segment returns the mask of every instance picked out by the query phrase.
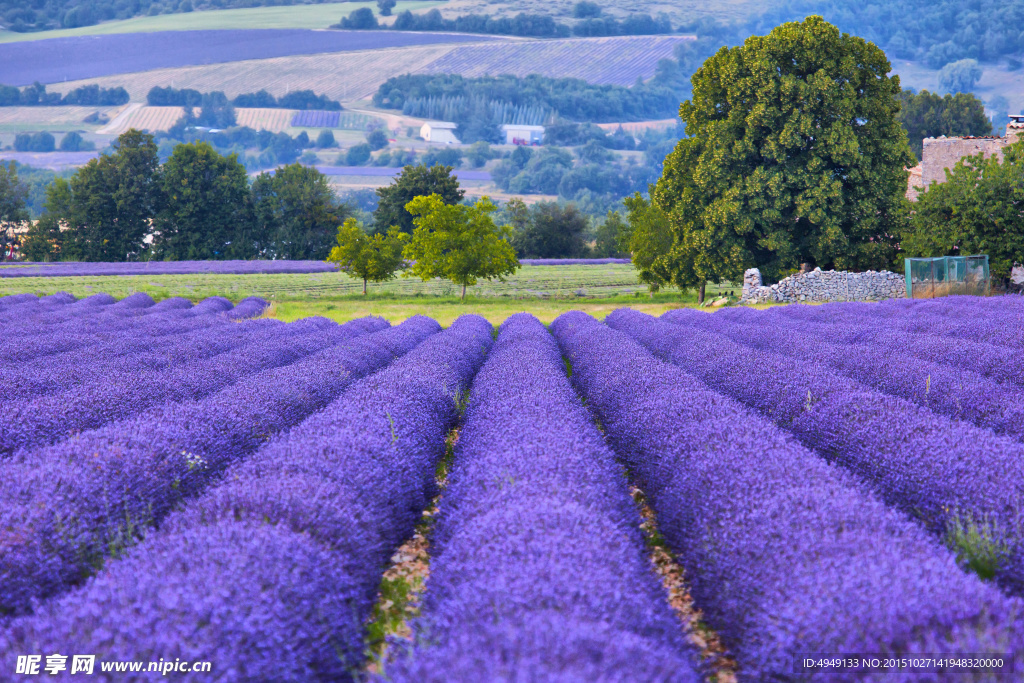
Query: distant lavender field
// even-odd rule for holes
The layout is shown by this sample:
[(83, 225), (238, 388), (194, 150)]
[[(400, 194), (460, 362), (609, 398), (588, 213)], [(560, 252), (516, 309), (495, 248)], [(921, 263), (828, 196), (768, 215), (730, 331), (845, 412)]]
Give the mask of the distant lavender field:
[[(250, 261), (235, 261), (115, 262), (54, 262), (50, 263), (28, 262), (0, 262), (0, 277), (122, 276), (201, 274), (279, 274), (296, 273), (303, 274), (335, 271), (334, 265), (319, 261), (256, 260)], [(611, 264), (629, 264), (629, 259), (609, 259), (524, 259), (519, 262), (525, 266), (602, 265)]]
[(556, 266), (579, 265), (597, 265), (620, 264), (627, 264), (631, 263), (631, 259), (617, 258), (604, 258), (600, 259), (520, 259), (520, 264), (526, 266)]
[(328, 272), (335, 270), (334, 266), (321, 261), (285, 261), (254, 260), (250, 261), (183, 261), (167, 262), (163, 261), (145, 262), (91, 262), (20, 263), (14, 262), (0, 263), (0, 277), (32, 277), (170, 275), (202, 273), (217, 274), (267, 274)]
[[(357, 167), (335, 166), (316, 166), (318, 170), (325, 175), (332, 176), (392, 177), (398, 176), (404, 169), (397, 167)], [(489, 172), (456, 169), (452, 172), (459, 180), (468, 181), (489, 181), (493, 179)]]
[(244, 30), (177, 31), (70, 37), (0, 44), (0, 84), (23, 86), (34, 82), (53, 83), (156, 69), (288, 56), (418, 45), (485, 41), (493, 38), (465, 34), (287, 29), (248, 29)]

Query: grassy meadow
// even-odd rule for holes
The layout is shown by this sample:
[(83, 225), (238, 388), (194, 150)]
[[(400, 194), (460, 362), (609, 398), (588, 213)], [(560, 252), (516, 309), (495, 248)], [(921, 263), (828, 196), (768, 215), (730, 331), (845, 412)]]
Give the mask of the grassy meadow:
[[(362, 282), (340, 273), (237, 275), (217, 274), (0, 278), (0, 296), (26, 292), (42, 295), (65, 291), (79, 297), (103, 292), (119, 298), (141, 291), (158, 300), (178, 295), (196, 301), (211, 296), (222, 296), (236, 302), (248, 296), (262, 296), (273, 304), (265, 315), (287, 321), (319, 314), (341, 322), (368, 315), (379, 315), (395, 323), (417, 314), (427, 315), (446, 325), (462, 314), (476, 313), (497, 324), (516, 312), (528, 311), (547, 323), (567, 310), (582, 310), (600, 318), (616, 308), (629, 306), (655, 315), (677, 307), (696, 306), (696, 293), (667, 289), (651, 296), (629, 263), (597, 266), (524, 266), (505, 282), (482, 282), (468, 289), (466, 302), (459, 299), (459, 289), (448, 281), (401, 278), (382, 284), (370, 284), (370, 294), (362, 296)], [(710, 300), (730, 294), (739, 297), (738, 285), (708, 285), (707, 295)]]

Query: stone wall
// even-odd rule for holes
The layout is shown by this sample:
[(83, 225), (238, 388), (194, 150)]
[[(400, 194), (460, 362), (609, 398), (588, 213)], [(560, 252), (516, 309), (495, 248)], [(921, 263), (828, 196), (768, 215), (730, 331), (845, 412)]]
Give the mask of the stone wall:
[(771, 286), (763, 286), (759, 268), (746, 270), (744, 276), (743, 291), (740, 303), (777, 303), (856, 301), (875, 301), (906, 297), (905, 280), (903, 275), (887, 271), (855, 273), (844, 271), (826, 271), (816, 268), (812, 272), (790, 276)]
[(907, 197), (913, 201), (923, 189), (935, 182), (940, 183), (945, 182), (945, 169), (952, 169), (961, 158), (982, 153), (987, 157), (996, 156), (1002, 158), (1004, 147), (1024, 139), (1024, 123), (1016, 118), (1007, 124), (1005, 137), (952, 137), (924, 138), (923, 143), (922, 163), (909, 172)]

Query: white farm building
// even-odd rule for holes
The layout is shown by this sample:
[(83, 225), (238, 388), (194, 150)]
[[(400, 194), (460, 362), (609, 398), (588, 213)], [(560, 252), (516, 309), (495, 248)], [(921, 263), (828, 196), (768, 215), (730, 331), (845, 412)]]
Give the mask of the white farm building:
[(456, 124), (452, 122), (428, 121), (421, 126), (420, 135), (425, 141), (432, 142), (450, 144), (458, 144), (460, 141), (455, 135)]
[(504, 124), (501, 127), (505, 137), (505, 144), (533, 145), (542, 143), (545, 129), (544, 126), (534, 125)]

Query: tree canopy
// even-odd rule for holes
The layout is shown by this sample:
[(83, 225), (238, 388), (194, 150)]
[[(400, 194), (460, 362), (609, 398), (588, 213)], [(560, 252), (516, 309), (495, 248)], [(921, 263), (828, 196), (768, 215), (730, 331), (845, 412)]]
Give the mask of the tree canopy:
[(380, 233), (369, 236), (355, 218), (348, 218), (338, 229), (336, 240), (337, 244), (331, 251), (326, 260), (337, 265), (339, 269), (353, 277), (363, 279), (363, 294), (367, 294), (367, 281), (382, 282), (396, 278), (396, 272), (404, 263), (402, 256), (403, 247), (409, 236), (392, 227), (386, 234)]
[(320, 260), (326, 258), (336, 240), (336, 227), (351, 213), (347, 206), (339, 204), (324, 175), (314, 168), (295, 163), (279, 168), (273, 173), (262, 172), (254, 181), (251, 190), (254, 219), (254, 228), (250, 234), (251, 245), (239, 244), (240, 238), (236, 238), (232, 245), (237, 256), (247, 258), (258, 256), (299, 260)]
[(403, 233), (412, 233), (414, 228), (413, 214), (407, 209), (407, 205), (416, 197), (438, 195), (445, 204), (457, 204), (462, 201), (465, 193), (459, 186), (458, 181), (452, 174), (452, 166), (437, 165), (431, 166), (419, 165), (417, 166), (406, 166), (390, 185), (376, 189), (379, 199), (377, 208), (374, 212), (374, 232), (385, 232), (392, 226), (397, 226)]
[(588, 217), (573, 205), (562, 206), (554, 202), (539, 202), (529, 209), (528, 219), (514, 234), (513, 242), (517, 254), (524, 258), (579, 258), (589, 256), (590, 249), (583, 238), (589, 227)]
[(805, 261), (827, 268), (852, 269), (884, 268), (893, 262), (905, 218), (903, 204), (908, 168), (914, 161), (898, 119), (900, 84), (883, 52), (863, 39), (844, 34), (818, 16), (779, 26), (768, 35), (748, 38), (741, 47), (720, 49), (693, 76), (693, 97), (679, 107), (688, 135), (667, 158), (654, 195), (658, 206), (669, 216), (674, 246), (666, 259), (675, 283), (682, 285), (739, 278), (745, 269), (756, 265), (771, 279)]
[(509, 226), (496, 226), (491, 217), (497, 207), (485, 196), (472, 205), (449, 204), (438, 194), (415, 197), (406, 207), (415, 217), (415, 228), (411, 240), (404, 249), (403, 256), (412, 263), (404, 275), (428, 280), (437, 277), (448, 279), (461, 287), (464, 301), (467, 286), (475, 285), (479, 279), (497, 279), (504, 282), (504, 275), (513, 274), (520, 265), (508, 240)]
[(927, 137), (952, 136), (977, 136), (992, 134), (992, 125), (985, 113), (984, 104), (972, 94), (963, 93), (940, 95), (924, 90), (919, 93), (904, 91), (900, 94), (901, 108), (898, 118), (907, 132), (911, 149), (917, 158), (921, 159), (923, 151), (923, 139)]
[(155, 219), (156, 238), (154, 242), (154, 250), (158, 258), (169, 260), (200, 260), (225, 258), (234, 244), (238, 225), (250, 221), (249, 189), (245, 169), (238, 161), (236, 155), (222, 156), (207, 142), (177, 145), (161, 172), (162, 206)]
[(997, 157), (972, 156), (961, 159), (952, 169), (948, 169), (946, 182), (932, 185), (918, 195), (911, 221), (911, 227), (903, 237), (901, 246), (906, 256), (929, 256), (987, 254), (990, 260), (990, 271), (994, 278), (1007, 278), (1014, 263), (1024, 262), (1024, 140), (1005, 148), (1003, 162)]

